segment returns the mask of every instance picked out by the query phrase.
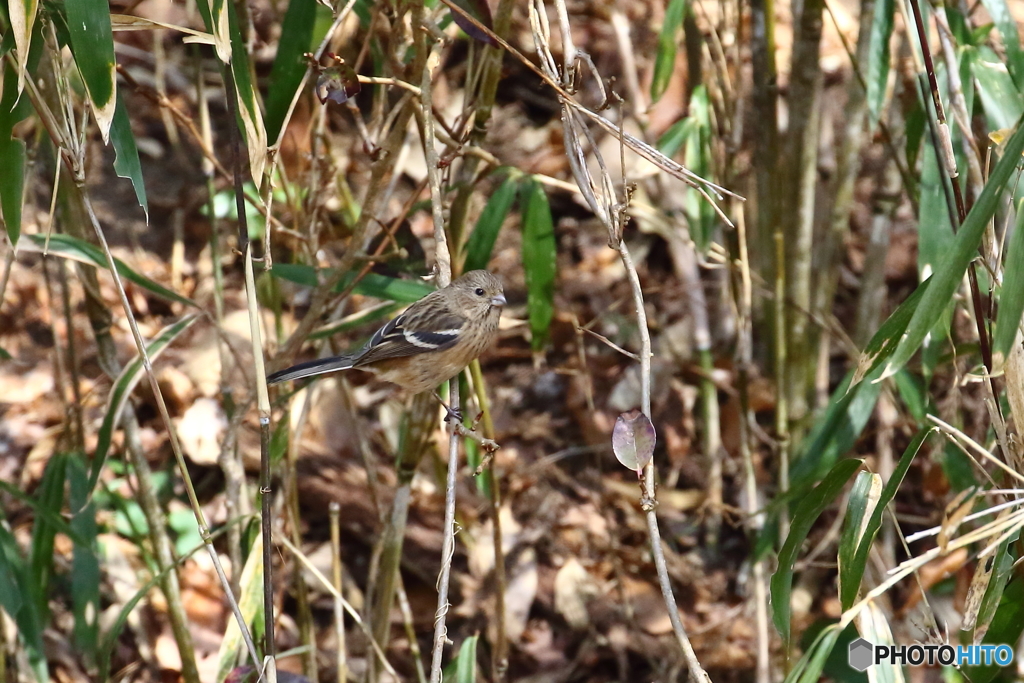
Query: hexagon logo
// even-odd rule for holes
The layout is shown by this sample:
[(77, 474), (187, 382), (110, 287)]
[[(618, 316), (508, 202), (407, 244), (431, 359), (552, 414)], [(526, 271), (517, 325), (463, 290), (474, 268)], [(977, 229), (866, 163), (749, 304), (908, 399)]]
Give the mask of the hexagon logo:
[(849, 644), (848, 655), (848, 663), (854, 669), (860, 672), (864, 672), (867, 668), (873, 664), (873, 659), (874, 647), (870, 642), (863, 638), (858, 638)]

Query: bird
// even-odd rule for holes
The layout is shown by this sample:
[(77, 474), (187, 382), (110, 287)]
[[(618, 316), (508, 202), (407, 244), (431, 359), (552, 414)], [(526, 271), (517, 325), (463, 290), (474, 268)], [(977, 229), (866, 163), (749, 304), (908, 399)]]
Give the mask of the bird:
[(489, 347), (495, 338), (502, 309), (507, 304), (501, 280), (486, 270), (476, 270), (465, 273), (445, 287), (430, 293), (376, 331), (361, 349), (353, 354), (323, 358), (298, 364), (270, 375), (267, 379), (269, 385), (353, 368), (368, 371), (412, 393), (435, 390), (439, 385), (455, 376)]

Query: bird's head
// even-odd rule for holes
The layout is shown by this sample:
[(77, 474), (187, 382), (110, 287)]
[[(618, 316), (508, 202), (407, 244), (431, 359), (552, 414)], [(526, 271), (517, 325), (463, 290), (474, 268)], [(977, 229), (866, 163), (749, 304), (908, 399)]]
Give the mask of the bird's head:
[(490, 315), (498, 316), (502, 307), (506, 304), (502, 283), (497, 277), (487, 271), (481, 270), (474, 270), (466, 273), (452, 282), (450, 286), (456, 298), (454, 303), (466, 316), (472, 319), (484, 318)]

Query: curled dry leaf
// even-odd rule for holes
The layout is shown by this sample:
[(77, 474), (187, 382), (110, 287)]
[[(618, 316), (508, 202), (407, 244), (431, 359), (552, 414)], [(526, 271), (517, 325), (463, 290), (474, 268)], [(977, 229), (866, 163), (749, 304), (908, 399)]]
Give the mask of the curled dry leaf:
[(619, 415), (613, 428), (612, 439), (613, 452), (620, 463), (640, 474), (652, 458), (657, 438), (655, 429), (649, 418), (638, 410), (634, 409)]
[(353, 68), (342, 59), (331, 54), (334, 64), (321, 70), (316, 83), (315, 92), (322, 105), (330, 100), (338, 104), (343, 104), (358, 94), (361, 88), (358, 78)]

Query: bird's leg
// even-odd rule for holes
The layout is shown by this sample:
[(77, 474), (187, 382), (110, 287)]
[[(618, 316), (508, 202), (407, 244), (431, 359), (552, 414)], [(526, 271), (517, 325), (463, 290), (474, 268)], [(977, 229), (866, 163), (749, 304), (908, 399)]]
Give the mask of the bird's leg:
[(444, 401), (436, 390), (432, 394), (441, 404), (444, 408), (446, 412), (445, 422), (450, 422), (454, 419), (456, 422), (461, 424), (463, 422), (463, 418), (461, 410), (451, 407)]

